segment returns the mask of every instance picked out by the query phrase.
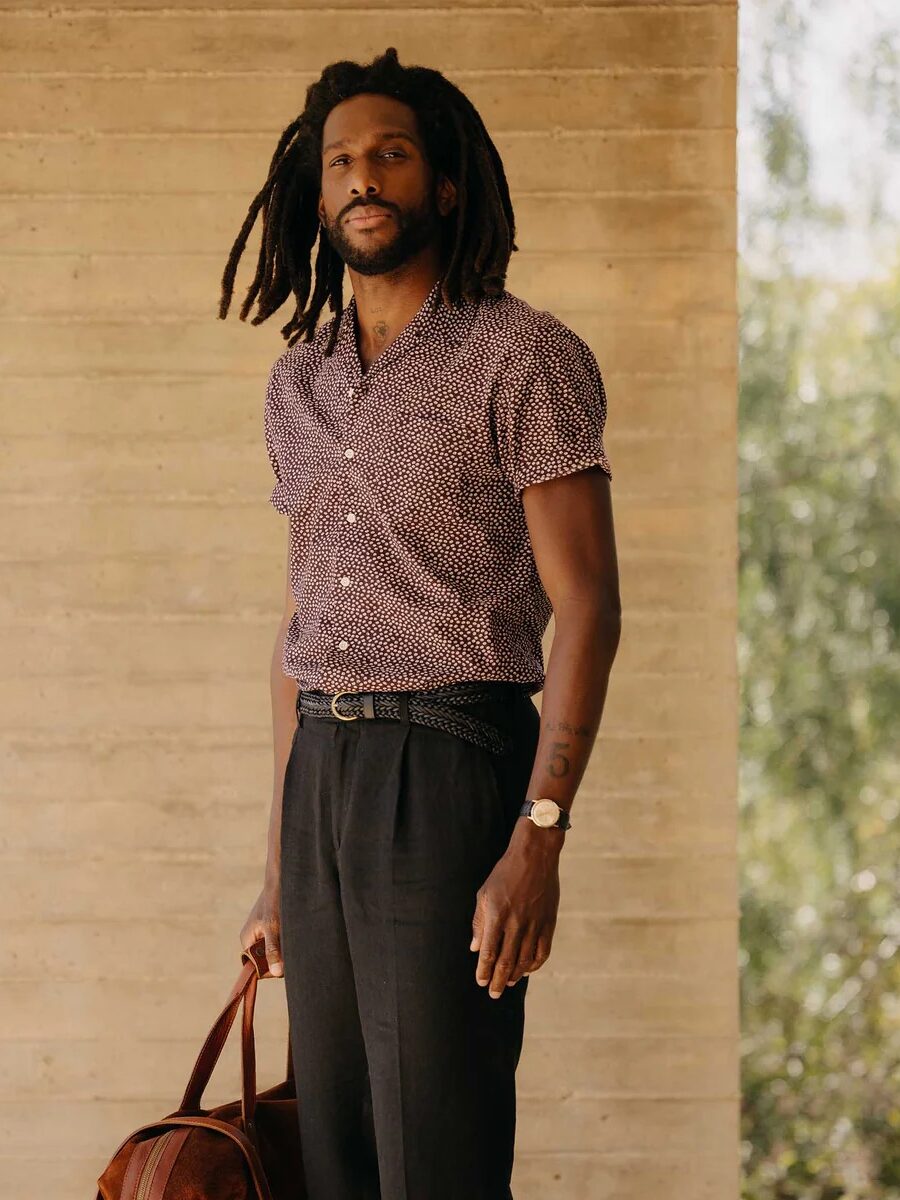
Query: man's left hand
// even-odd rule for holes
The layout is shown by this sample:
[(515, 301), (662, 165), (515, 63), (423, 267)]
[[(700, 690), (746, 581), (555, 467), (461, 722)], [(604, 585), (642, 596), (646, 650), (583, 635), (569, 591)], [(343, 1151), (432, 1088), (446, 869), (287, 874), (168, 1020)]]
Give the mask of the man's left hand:
[(536, 827), (528, 817), (521, 816), (507, 850), (477, 893), (470, 950), (479, 950), (475, 981), (488, 988), (492, 998), (499, 998), (505, 987), (517, 983), (521, 977), (538, 969), (549, 957), (560, 897), (559, 872), (559, 855), (564, 831)]

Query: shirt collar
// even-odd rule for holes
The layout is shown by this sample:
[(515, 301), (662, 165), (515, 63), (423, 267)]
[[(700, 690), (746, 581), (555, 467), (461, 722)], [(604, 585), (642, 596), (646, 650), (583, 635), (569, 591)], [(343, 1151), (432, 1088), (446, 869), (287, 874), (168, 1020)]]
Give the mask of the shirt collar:
[(474, 305), (465, 303), (449, 309), (444, 305), (441, 293), (442, 278), (438, 277), (418, 310), (391, 344), (378, 356), (364, 373), (358, 351), (356, 336), (357, 305), (354, 295), (342, 313), (333, 354), (351, 377), (363, 376), (367, 379), (383, 371), (406, 353), (422, 339), (427, 339), (430, 350), (437, 350), (448, 342), (453, 349), (464, 336)]

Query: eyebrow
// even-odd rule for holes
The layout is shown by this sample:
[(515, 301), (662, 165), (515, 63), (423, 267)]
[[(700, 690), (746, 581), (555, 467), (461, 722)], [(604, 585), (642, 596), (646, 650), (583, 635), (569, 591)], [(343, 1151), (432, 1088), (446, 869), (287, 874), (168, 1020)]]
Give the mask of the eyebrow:
[[(375, 135), (382, 140), (395, 139), (404, 139), (415, 146), (416, 144), (415, 139), (408, 133), (402, 130), (397, 130), (393, 131), (381, 131)], [(350, 139), (342, 139), (330, 143), (322, 149), (323, 155), (333, 149), (348, 145)]]

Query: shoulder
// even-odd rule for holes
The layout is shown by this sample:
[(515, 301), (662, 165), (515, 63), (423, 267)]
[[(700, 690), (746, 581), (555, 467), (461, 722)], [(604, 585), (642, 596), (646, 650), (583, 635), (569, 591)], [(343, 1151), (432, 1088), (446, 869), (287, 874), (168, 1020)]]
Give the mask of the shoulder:
[(478, 320), (479, 331), (492, 342), (498, 351), (524, 367), (532, 366), (544, 356), (556, 359), (571, 357), (574, 364), (586, 354), (593, 356), (590, 348), (583, 338), (550, 310), (536, 308), (523, 298), (505, 290), (500, 295), (482, 300)]
[(596, 380), (600, 373), (594, 353), (586, 341), (558, 316), (546, 309), (539, 309), (512, 293), (506, 291), (481, 303), (478, 322), (480, 337), (488, 355), (496, 365), (502, 388), (510, 388), (514, 391), (546, 378), (582, 380), (587, 376)]
[(285, 348), (276, 358), (269, 368), (267, 393), (272, 398), (303, 386), (312, 378), (321, 364), (324, 351), (335, 317), (318, 327), (312, 340), (308, 341), (299, 341)]

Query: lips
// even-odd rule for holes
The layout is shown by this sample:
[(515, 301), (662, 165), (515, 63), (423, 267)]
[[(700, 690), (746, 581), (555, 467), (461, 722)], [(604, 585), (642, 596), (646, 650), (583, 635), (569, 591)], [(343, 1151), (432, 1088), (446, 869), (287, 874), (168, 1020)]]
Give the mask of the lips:
[(377, 207), (366, 207), (353, 210), (347, 219), (347, 223), (356, 224), (362, 226), (373, 225), (384, 219), (390, 219), (391, 215), (386, 209)]

